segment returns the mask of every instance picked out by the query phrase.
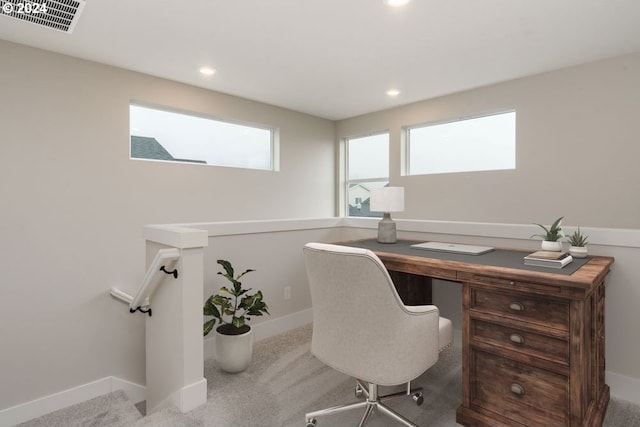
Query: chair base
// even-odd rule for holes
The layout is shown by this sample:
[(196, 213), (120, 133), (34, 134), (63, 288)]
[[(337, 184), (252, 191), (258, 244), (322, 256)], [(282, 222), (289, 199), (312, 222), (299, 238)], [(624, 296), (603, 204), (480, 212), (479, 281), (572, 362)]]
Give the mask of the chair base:
[(385, 415), (397, 421), (407, 427), (419, 427), (414, 423), (385, 405), (383, 402), (395, 398), (403, 396), (411, 395), (415, 403), (420, 406), (423, 402), (423, 396), (419, 389), (411, 389), (408, 382), (406, 391), (391, 394), (382, 396), (378, 396), (377, 384), (369, 384), (368, 391), (359, 380), (357, 380), (356, 391), (356, 396), (365, 395), (366, 401), (337, 406), (313, 412), (306, 414), (306, 427), (315, 427), (317, 422), (316, 417), (342, 412), (354, 409), (365, 408), (363, 416), (358, 426), (361, 427), (365, 425), (372, 413), (376, 410)]

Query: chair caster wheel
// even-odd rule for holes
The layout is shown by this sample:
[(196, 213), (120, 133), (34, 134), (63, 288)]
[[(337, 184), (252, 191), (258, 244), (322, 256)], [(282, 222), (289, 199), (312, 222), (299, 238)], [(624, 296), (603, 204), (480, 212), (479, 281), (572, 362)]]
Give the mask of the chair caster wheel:
[(364, 393), (364, 391), (362, 387), (358, 384), (355, 387), (355, 394), (356, 398), (360, 398), (363, 397)]
[(417, 392), (412, 395), (412, 398), (416, 404), (418, 406), (422, 405), (424, 401), (423, 393), (421, 392)]
[(315, 419), (311, 419), (307, 421), (306, 426), (307, 427), (315, 427), (317, 422)]

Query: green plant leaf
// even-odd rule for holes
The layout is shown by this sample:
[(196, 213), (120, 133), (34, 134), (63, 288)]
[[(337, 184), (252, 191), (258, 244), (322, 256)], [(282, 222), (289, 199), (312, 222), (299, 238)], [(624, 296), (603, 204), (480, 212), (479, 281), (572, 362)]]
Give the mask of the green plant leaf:
[(246, 274), (257, 270), (251, 269), (247, 269), (247, 270), (240, 274), (236, 279), (237, 280), (238, 280)]
[(247, 312), (248, 315), (257, 316), (259, 316), (265, 314), (269, 314), (267, 305), (266, 304), (260, 301), (250, 308)]
[(216, 322), (216, 319), (211, 319), (203, 324), (203, 335), (205, 336), (209, 334), (213, 328)]
[(229, 305), (230, 305), (230, 298), (219, 294), (217, 294), (213, 296), (212, 295), (211, 299), (213, 303), (220, 306)]
[(261, 291), (259, 291), (252, 295), (247, 295), (241, 302), (240, 306), (245, 309), (248, 315), (258, 316), (265, 314), (269, 314), (267, 305), (263, 300), (263, 295)]
[(252, 289), (246, 289), (238, 288), (236, 292), (235, 293), (236, 296), (239, 297), (245, 294), (251, 290)]
[(583, 247), (587, 245), (588, 241), (588, 236), (584, 236), (581, 232), (579, 227), (575, 230), (573, 234), (569, 236), (568, 240), (569, 242), (572, 246)]
[(534, 234), (529, 238), (538, 237), (544, 240), (551, 241), (556, 241), (565, 236), (561, 228), (561, 223), (564, 217), (560, 217), (554, 221), (552, 225), (548, 228), (544, 225), (537, 223), (533, 223), (543, 229), (544, 233), (538, 234)]
[(246, 291), (243, 292), (242, 285), (240, 282), (236, 281), (234, 281), (234, 287), (233, 294), (236, 298), (237, 297), (241, 295)]
[(238, 328), (242, 327), (245, 323), (244, 317), (242, 316), (240, 317), (233, 317), (232, 322), (233, 325), (237, 328)]
[[(234, 270), (231, 263), (229, 261), (221, 259), (218, 259), (216, 262), (222, 266), (226, 273), (226, 276), (232, 280), (234, 276)], [(218, 274), (222, 274), (220, 271)]]
[(550, 229), (554, 231), (559, 231), (561, 228), (561, 223), (563, 219), (563, 217), (560, 217), (553, 223)]
[(219, 311), (214, 302), (215, 296), (211, 296), (205, 303), (203, 310), (203, 315), (209, 316), (213, 316), (218, 319), (221, 320), (221, 316)]

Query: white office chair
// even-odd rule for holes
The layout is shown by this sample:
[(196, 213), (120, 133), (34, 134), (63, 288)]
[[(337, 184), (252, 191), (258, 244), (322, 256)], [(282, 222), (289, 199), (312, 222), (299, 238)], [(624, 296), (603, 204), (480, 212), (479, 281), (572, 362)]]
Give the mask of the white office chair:
[[(404, 306), (385, 267), (379, 258), (371, 250), (319, 243), (308, 243), (303, 249), (311, 293), (313, 312), (313, 331), (311, 349), (312, 354), (325, 364), (357, 380), (356, 395), (365, 395), (367, 400), (313, 412), (306, 414), (307, 427), (314, 427), (317, 422), (315, 417), (357, 408), (366, 409), (359, 425), (363, 426), (375, 409), (408, 427), (419, 427), (381, 402), (389, 398), (409, 394), (419, 406), (423, 400), (422, 393), (410, 390), (410, 381), (421, 375), (438, 360), (439, 352), (452, 343), (452, 327), (450, 319), (440, 318), (437, 306)], [(378, 386), (393, 386), (407, 383), (406, 391), (383, 397), (378, 395)]]

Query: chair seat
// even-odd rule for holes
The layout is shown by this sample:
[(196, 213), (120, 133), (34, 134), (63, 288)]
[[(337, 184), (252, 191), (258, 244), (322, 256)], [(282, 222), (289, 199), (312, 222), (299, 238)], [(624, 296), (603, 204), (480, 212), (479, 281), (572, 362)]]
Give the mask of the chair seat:
[[(453, 329), (451, 320), (447, 318), (439, 316), (438, 350), (441, 352), (453, 343)], [(421, 312), (427, 308), (427, 306), (405, 306), (406, 309), (411, 312), (417, 313)]]
[(439, 351), (442, 351), (451, 345), (453, 341), (453, 332), (452, 323), (450, 319), (442, 317), (439, 317)]

